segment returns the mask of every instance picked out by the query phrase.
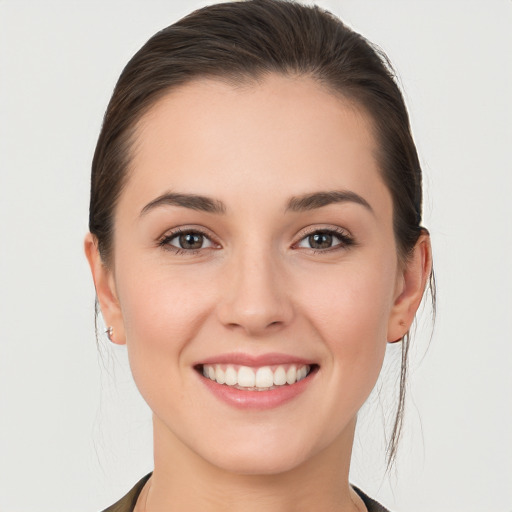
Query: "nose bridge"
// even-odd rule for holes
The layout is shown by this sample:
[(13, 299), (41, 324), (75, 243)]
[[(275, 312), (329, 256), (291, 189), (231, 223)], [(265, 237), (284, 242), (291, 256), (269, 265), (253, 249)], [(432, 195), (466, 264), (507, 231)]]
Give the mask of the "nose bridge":
[(241, 246), (233, 249), (223, 275), (222, 298), (219, 304), (219, 316), (223, 324), (233, 327), (237, 326), (243, 329), (248, 333), (253, 335), (262, 333), (270, 327), (282, 326), (289, 322), (292, 314), (292, 309), (286, 286), (286, 279), (279, 256), (275, 250), (269, 244), (253, 238)]

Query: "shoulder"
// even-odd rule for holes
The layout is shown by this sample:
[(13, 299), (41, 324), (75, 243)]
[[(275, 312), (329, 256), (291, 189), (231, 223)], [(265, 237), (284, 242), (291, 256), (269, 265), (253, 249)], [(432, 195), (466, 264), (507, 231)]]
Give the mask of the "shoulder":
[(361, 498), (367, 508), (368, 512), (389, 512), (387, 509), (364, 493), (364, 492), (355, 486), (351, 486)]
[(150, 477), (152, 473), (149, 473), (136, 483), (134, 487), (123, 497), (118, 501), (103, 511), (104, 512), (132, 512), (136, 504), (138, 497), (141, 492), (143, 487)]
[[(149, 473), (139, 480), (129, 492), (118, 501), (103, 511), (104, 512), (132, 512), (136, 504), (138, 498), (145, 484), (153, 473)], [(353, 488), (362, 499), (369, 512), (389, 512), (387, 509), (371, 498), (356, 486), (352, 486)]]

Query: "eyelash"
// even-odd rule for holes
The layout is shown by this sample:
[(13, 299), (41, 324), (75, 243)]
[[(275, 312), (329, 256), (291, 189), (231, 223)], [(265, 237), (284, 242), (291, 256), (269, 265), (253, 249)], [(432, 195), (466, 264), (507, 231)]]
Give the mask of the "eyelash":
[(304, 234), (302, 237), (294, 246), (296, 246), (306, 239), (316, 234), (328, 235), (338, 239), (340, 243), (337, 244), (325, 249), (321, 249), (307, 248), (315, 254), (324, 254), (349, 248), (356, 245), (354, 238), (345, 230), (340, 228), (314, 228)]
[[(316, 254), (323, 254), (339, 250), (346, 249), (357, 244), (352, 236), (346, 231), (340, 228), (329, 228), (323, 229), (315, 228), (304, 234), (298, 242), (293, 245), (295, 247), (310, 236), (317, 234), (328, 235), (338, 239), (340, 243), (324, 249), (305, 248)], [(216, 244), (207, 233), (197, 228), (191, 229), (183, 229), (179, 228), (161, 238), (157, 245), (178, 255), (194, 255), (207, 248), (191, 249), (186, 249), (174, 246), (170, 242), (179, 236), (185, 234), (191, 234), (200, 235), (208, 240), (214, 245)]]
[(206, 248), (192, 249), (185, 249), (171, 245), (170, 242), (181, 235), (191, 234), (200, 235), (209, 240), (212, 244), (216, 244), (207, 233), (201, 230), (196, 228), (192, 229), (184, 229), (178, 228), (172, 232), (165, 235), (158, 243), (158, 245), (166, 250), (173, 252), (178, 255), (192, 255), (196, 254), (200, 251)]

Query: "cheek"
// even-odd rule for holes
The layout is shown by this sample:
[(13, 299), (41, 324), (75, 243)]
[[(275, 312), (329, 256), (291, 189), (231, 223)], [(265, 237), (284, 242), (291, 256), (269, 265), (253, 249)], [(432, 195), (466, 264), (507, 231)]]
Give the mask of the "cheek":
[(126, 337), (127, 349), (132, 375), (140, 392), (154, 413), (159, 414), (164, 410), (171, 415), (182, 415), (183, 409), (192, 406), (186, 383), (190, 360), (187, 350), (205, 319), (209, 314), (209, 306), (213, 302), (207, 293), (200, 293), (204, 286), (204, 281), (190, 273), (162, 269), (156, 265), (146, 264), (135, 271), (135, 265), (126, 267), (129, 272), (123, 273), (119, 268), (120, 300)]
[[(309, 318), (329, 348), (333, 359), (333, 365), (338, 367), (344, 374), (354, 375), (358, 378), (368, 372), (377, 376), (380, 369), (386, 348), (388, 321), (393, 302), (396, 267), (393, 257), (376, 258), (371, 261), (359, 261), (353, 264), (341, 265), (335, 270), (331, 269), (324, 275), (315, 275), (315, 281), (304, 287), (302, 301), (304, 310), (309, 309)], [(316, 288), (318, 293), (312, 293)]]
[(205, 289), (204, 278), (196, 273), (173, 269), (154, 261), (125, 261), (116, 270), (119, 286), (119, 296), (123, 317), (128, 354), (133, 377), (141, 393), (150, 404), (163, 399), (157, 396), (163, 389), (163, 383), (169, 383), (164, 387), (179, 393), (182, 385), (186, 363), (183, 352), (196, 335), (198, 328), (208, 315), (210, 306), (213, 302)]

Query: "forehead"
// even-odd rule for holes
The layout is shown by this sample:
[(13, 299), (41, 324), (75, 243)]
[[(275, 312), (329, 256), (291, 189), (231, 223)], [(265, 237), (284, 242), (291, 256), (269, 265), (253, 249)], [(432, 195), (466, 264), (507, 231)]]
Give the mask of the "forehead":
[(310, 78), (272, 75), (261, 81), (236, 86), (215, 80), (194, 81), (171, 91), (156, 103), (137, 124), (127, 193), (137, 193), (130, 201), (148, 201), (170, 189), (218, 197), (226, 201), (259, 196), (266, 205), (281, 192), (283, 198), (316, 190), (347, 189), (375, 198), (388, 192), (380, 176), (376, 156), (376, 144), (367, 115), (352, 102), (335, 95)]

